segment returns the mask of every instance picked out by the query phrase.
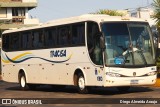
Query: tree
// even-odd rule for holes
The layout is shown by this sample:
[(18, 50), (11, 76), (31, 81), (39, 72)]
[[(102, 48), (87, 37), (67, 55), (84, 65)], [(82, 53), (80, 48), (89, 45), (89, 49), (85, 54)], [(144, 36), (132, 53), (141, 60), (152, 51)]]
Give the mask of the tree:
[(116, 11), (117, 10), (111, 10), (105, 9), (101, 9), (96, 12), (91, 14), (104, 14), (112, 16), (124, 16), (124, 13)]
[(160, 32), (160, 27), (159, 29), (160, 25), (160, 0), (153, 0), (153, 4), (155, 12), (153, 16), (154, 19), (156, 19), (156, 24)]
[[(160, 32), (160, 0), (153, 0), (154, 13), (153, 18), (156, 19), (156, 24), (158, 32)], [(158, 79), (160, 76), (160, 53), (159, 55), (160, 52), (157, 48), (157, 59), (156, 57), (157, 70), (159, 71), (157, 75)], [(158, 42), (160, 38), (159, 39), (160, 36), (158, 35)]]

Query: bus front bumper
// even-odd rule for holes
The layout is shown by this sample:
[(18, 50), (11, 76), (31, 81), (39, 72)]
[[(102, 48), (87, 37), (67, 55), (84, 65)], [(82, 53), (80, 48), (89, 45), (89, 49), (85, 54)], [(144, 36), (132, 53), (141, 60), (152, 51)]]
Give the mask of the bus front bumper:
[(106, 75), (106, 80), (104, 82), (104, 87), (120, 86), (139, 86), (150, 85), (154, 85), (155, 84), (157, 75), (152, 75), (154, 76), (139, 77), (107, 77)]

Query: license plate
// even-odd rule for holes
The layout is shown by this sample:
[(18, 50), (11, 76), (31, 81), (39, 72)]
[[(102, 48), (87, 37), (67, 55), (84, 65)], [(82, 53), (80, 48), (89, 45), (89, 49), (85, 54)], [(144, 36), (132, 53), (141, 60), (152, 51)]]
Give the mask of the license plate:
[(130, 83), (131, 84), (133, 85), (138, 84), (138, 80), (131, 80)]

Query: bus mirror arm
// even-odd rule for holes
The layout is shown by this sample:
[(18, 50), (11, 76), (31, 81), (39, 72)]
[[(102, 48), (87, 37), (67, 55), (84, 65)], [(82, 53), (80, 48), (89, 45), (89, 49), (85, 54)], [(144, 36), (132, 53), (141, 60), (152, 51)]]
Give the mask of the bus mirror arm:
[(100, 48), (104, 51), (106, 49), (105, 42), (105, 38), (102, 34), (100, 37)]
[[(103, 68), (106, 68), (105, 67), (105, 56), (104, 52), (106, 48), (105, 42), (105, 38), (103, 34), (102, 33), (99, 34), (100, 36), (99, 35), (100, 39), (100, 47), (102, 51), (103, 64)], [(106, 69), (104, 69), (104, 70), (105, 70)]]
[[(105, 67), (105, 56), (104, 52), (106, 48), (105, 42), (105, 38), (102, 34), (100, 37), (100, 47), (102, 51), (103, 64), (103, 68), (106, 68)], [(105, 70), (106, 69), (104, 69), (104, 70)]]

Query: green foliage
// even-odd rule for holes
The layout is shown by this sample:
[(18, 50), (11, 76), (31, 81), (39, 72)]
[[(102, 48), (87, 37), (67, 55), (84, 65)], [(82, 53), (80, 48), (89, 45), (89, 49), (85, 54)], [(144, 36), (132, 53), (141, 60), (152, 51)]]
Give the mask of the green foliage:
[(118, 12), (115, 10), (111, 10), (101, 9), (95, 13), (92, 14), (104, 14), (112, 16), (124, 16), (124, 13)]
[(160, 24), (160, 0), (152, 0), (154, 1), (153, 5), (155, 10), (155, 12), (153, 16), (154, 19), (156, 19), (156, 24), (159, 28)]
[[(156, 19), (156, 25), (158, 29), (159, 33), (160, 31), (160, 0), (152, 0), (155, 2), (153, 3), (154, 9), (154, 13), (153, 18)], [(156, 60), (156, 64), (159, 70), (160, 68), (160, 56), (158, 56)], [(159, 72), (159, 74), (160, 74), (160, 73)]]
[(157, 67), (160, 67), (160, 57), (157, 57), (157, 63), (156, 61)]

